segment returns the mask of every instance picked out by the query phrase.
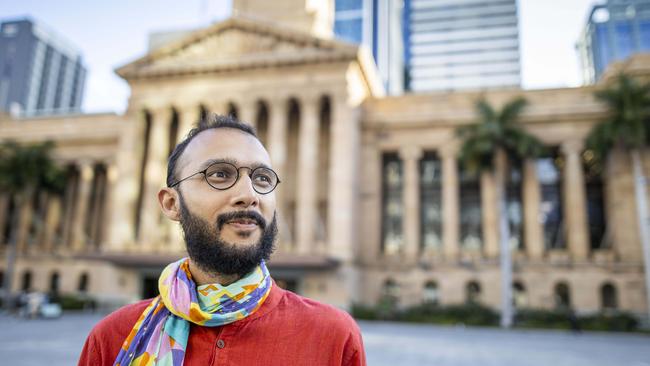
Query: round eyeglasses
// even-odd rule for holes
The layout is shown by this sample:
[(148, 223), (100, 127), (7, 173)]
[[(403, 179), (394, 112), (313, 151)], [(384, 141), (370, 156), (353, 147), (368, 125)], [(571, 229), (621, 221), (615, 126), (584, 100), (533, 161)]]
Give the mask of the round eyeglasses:
[(171, 189), (182, 182), (198, 174), (203, 174), (206, 181), (212, 188), (219, 190), (226, 190), (232, 187), (238, 182), (240, 175), (239, 171), (243, 168), (249, 170), (249, 175), (252, 182), (253, 189), (260, 194), (267, 194), (273, 191), (280, 182), (278, 176), (272, 169), (264, 167), (251, 168), (249, 167), (239, 167), (227, 162), (218, 162), (212, 164), (205, 169), (184, 178), (169, 186)]

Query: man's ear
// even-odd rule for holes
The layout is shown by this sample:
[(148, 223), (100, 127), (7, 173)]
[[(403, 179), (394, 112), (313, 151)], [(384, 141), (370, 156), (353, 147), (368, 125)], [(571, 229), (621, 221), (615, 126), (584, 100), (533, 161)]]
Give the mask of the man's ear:
[(162, 187), (158, 193), (158, 200), (161, 207), (163, 213), (170, 219), (174, 221), (180, 221), (180, 203), (178, 193), (175, 189), (167, 187)]

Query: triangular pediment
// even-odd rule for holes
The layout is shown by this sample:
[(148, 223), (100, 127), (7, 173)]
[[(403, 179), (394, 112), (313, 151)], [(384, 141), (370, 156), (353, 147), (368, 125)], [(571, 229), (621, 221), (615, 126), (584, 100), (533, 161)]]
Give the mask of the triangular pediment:
[(125, 79), (155, 77), (170, 75), (216, 72), (254, 68), (345, 60), (354, 60), (357, 56), (358, 50), (357, 46), (334, 40), (322, 39), (271, 23), (239, 17), (234, 17), (205, 29), (199, 30), (178, 41), (159, 48), (141, 58), (118, 69), (117, 73)]

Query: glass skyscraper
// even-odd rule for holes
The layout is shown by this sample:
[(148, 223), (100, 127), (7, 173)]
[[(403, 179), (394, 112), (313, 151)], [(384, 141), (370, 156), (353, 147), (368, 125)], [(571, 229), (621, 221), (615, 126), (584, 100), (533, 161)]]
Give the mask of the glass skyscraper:
[(404, 69), (403, 30), (403, 0), (335, 0), (335, 19), (334, 30), (337, 38), (350, 42), (365, 45), (371, 51), (388, 94), (394, 95), (403, 93), (404, 87)]
[(404, 89), (417, 92), (424, 91), (473, 89), (508, 87), (519, 87), (521, 83), (517, 0), (336, 0), (335, 34), (340, 38), (353, 42), (364, 44), (371, 48), (383, 79), (390, 94), (400, 94)]
[(650, 0), (610, 0), (603, 4), (594, 6), (588, 16), (587, 23), (577, 46), (582, 65), (583, 82), (590, 84), (598, 80), (607, 66), (612, 62), (625, 59), (636, 52), (650, 52)]
[(520, 69), (520, 54), (518, 24), (518, 12), (516, 0), (405, 0), (405, 62), (408, 74), (407, 80), (408, 88), (413, 91), (451, 90), (494, 88), (505, 87), (519, 87), (521, 82)]
[(43, 114), (51, 114), (77, 112), (81, 106), (86, 74), (86, 69), (82, 61), (81, 53), (73, 46), (57, 34), (31, 19), (20, 19), (2, 22), (0, 28), (0, 109), (18, 115), (29, 116)]

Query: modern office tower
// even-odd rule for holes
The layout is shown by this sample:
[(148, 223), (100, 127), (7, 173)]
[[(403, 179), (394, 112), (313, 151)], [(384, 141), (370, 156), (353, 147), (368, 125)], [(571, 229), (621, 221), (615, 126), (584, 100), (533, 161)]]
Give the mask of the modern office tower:
[(0, 28), (0, 109), (15, 115), (30, 116), (34, 115), (72, 113), (79, 110), (81, 106), (86, 73), (80, 52), (63, 38), (43, 25), (38, 23), (31, 18), (3, 21)]
[(605, 69), (611, 62), (625, 59), (638, 52), (650, 52), (650, 0), (609, 0), (604, 4), (594, 5), (589, 15), (585, 28), (577, 45), (577, 49), (581, 60), (583, 79), (585, 83), (590, 84), (598, 80)]
[(393, 95), (403, 94), (404, 88), (404, 59), (403, 36), (403, 0), (335, 0), (335, 15), (334, 32), (336, 37), (346, 41), (365, 45), (370, 49), (376, 62), (381, 77), (388, 94)]
[(453, 90), (510, 87), (519, 87), (521, 82), (520, 69), (520, 51), (518, 35), (518, 13), (516, 0), (404, 0), (405, 28), (405, 61), (407, 69), (407, 89), (414, 91)]

